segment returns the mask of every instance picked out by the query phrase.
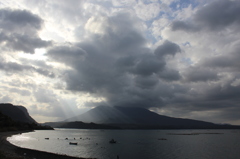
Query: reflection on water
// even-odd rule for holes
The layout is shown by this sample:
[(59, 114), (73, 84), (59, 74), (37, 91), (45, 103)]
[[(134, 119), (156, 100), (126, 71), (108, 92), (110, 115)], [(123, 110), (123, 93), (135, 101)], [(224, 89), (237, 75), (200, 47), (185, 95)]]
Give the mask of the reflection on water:
[[(120, 158), (129, 159), (147, 159), (145, 158), (154, 159), (194, 159), (210, 159), (214, 158), (223, 159), (237, 159), (240, 155), (240, 130), (87, 130), (65, 129), (58, 129), (53, 131), (51, 130), (37, 131), (14, 136), (7, 139), (12, 143), (19, 146), (34, 149), (73, 156), (104, 159), (114, 159), (118, 154)], [(113, 139), (117, 140), (117, 144), (110, 144), (108, 140)], [(79, 144), (77, 145), (69, 145), (69, 142), (74, 142)], [(49, 137), (49, 140), (44, 139)]]
[(17, 142), (17, 141), (21, 143), (22, 142), (28, 142), (32, 140), (37, 140), (35, 138), (25, 135), (15, 135), (13, 136), (8, 138), (9, 141), (13, 141)]

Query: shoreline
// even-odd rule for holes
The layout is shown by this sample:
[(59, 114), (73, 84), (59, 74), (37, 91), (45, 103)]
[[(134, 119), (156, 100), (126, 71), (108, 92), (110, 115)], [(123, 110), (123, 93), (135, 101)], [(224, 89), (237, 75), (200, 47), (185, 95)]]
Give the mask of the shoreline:
[(12, 137), (10, 136), (15, 135), (21, 133), (25, 133), (30, 132), (32, 131), (13, 131), (11, 132), (0, 132), (0, 158), (7, 159), (46, 159), (94, 159), (92, 158), (85, 158), (69, 156), (61, 154), (58, 154), (47, 152), (36, 150), (26, 148), (22, 148), (14, 145), (7, 141), (7, 137)]

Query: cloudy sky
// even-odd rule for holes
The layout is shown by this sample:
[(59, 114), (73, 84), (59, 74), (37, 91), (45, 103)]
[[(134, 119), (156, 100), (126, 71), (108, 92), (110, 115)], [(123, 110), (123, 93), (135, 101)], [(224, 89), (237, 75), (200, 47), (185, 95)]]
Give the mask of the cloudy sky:
[(189, 118), (219, 123), (240, 124), (240, 6), (240, 0), (83, 0), (6, 0), (0, 0), (0, 102), (25, 106), (33, 117), (39, 122), (64, 120), (69, 117), (80, 114), (98, 105), (137, 107), (144, 107), (163, 115), (175, 117)]

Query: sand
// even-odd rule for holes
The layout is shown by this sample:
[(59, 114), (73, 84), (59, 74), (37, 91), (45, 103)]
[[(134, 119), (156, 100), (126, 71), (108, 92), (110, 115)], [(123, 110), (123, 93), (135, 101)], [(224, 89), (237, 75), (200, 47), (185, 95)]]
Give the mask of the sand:
[(46, 152), (24, 148), (18, 147), (14, 145), (13, 145), (6, 140), (7, 138), (13, 135), (21, 133), (25, 133), (23, 132), (18, 132), (14, 131), (16, 132), (0, 132), (0, 159), (84, 159), (86, 158), (72, 157), (70, 156), (57, 154)]

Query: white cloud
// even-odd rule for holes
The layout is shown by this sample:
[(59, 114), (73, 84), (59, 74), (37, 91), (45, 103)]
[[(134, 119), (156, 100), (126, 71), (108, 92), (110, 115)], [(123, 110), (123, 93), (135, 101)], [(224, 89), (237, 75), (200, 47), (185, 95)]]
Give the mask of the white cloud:
[(132, 5), (136, 4), (136, 0), (112, 0), (112, 2), (113, 6), (118, 7), (125, 7), (134, 6)]
[(173, 2), (177, 0), (161, 0), (162, 3), (169, 5)]
[(153, 19), (159, 15), (160, 9), (160, 5), (159, 3), (155, 3), (145, 4), (140, 1), (137, 5), (134, 6), (134, 8), (138, 17), (145, 21), (148, 21)]
[(106, 23), (108, 23), (106, 18), (98, 16), (99, 17), (91, 17), (87, 22), (85, 25), (84, 29), (85, 27), (85, 31), (86, 30), (94, 34), (104, 34), (105, 30), (103, 29), (107, 26), (104, 25), (109, 25)]

